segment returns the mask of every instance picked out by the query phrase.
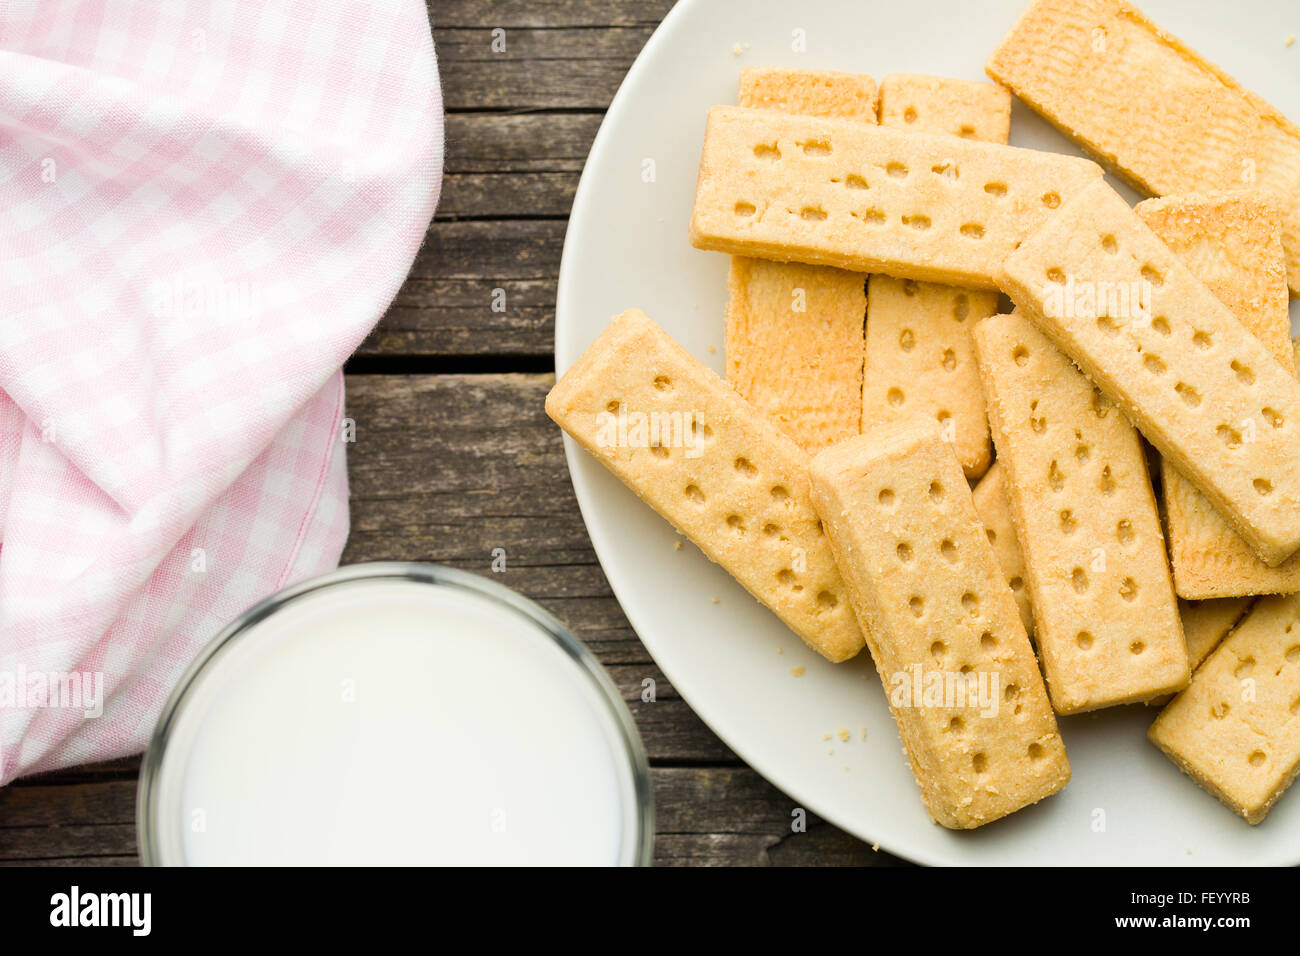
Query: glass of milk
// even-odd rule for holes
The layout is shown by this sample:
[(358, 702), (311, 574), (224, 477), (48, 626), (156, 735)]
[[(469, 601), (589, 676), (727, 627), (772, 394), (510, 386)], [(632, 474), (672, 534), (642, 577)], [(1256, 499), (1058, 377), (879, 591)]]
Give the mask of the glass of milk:
[(287, 589), (256, 605), (220, 633), (183, 676), (161, 716), (141, 773), (138, 817), (141, 859), (154, 865), (645, 865), (652, 858), (653, 814), (647, 761), (630, 714), (607, 675), (586, 648), (552, 616), (507, 589), (475, 575), (425, 564), (386, 563), (351, 566)]

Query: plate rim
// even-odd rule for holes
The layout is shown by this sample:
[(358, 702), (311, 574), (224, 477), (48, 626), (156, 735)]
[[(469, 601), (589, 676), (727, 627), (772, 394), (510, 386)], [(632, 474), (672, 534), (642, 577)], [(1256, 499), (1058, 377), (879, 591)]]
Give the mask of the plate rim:
[[(690, 679), (684, 680), (660, 659), (658, 641), (645, 635), (654, 633), (652, 628), (643, 629), (640, 610), (628, 610), (638, 602), (624, 600), (624, 591), (634, 586), (621, 578), (621, 572), (611, 572), (608, 558), (614, 547), (606, 538), (590, 478), (577, 463), (584, 460), (598, 466), (567, 433), (562, 433), (566, 465), (585, 529), (602, 572), (638, 640), (697, 717), (747, 766), (799, 805), (861, 841), (910, 862), (928, 866), (968, 865), (969, 861), (960, 860), (908, 837), (906, 831), (895, 829), (883, 835), (872, 822), (827, 812), (819, 799), (806, 799), (809, 785), (741, 745), (718, 727), (727, 717), (715, 713), (711, 696)], [(605, 111), (584, 163), (566, 226), (557, 283), (553, 355), (557, 380), (570, 365), (561, 363), (562, 352), (580, 353), (571, 347), (576, 320), (562, 323), (561, 316), (571, 312), (578, 244), (582, 234), (580, 211), (589, 207), (600, 157), (610, 151), (611, 120), (620, 114), (631, 89), (649, 69), (650, 56), (669, 43), (679, 21), (688, 19), (689, 12), (707, 4), (707, 0), (677, 0), (638, 52)], [(1035, 861), (997, 861), (997, 865), (1060, 866), (1049, 858)], [(1138, 861), (1113, 862), (1077, 863), (1081, 866), (1162, 865)], [(1289, 858), (1256, 865), (1300, 865), (1300, 858)], [(1220, 864), (1225, 866), (1246, 865), (1246, 860)]]

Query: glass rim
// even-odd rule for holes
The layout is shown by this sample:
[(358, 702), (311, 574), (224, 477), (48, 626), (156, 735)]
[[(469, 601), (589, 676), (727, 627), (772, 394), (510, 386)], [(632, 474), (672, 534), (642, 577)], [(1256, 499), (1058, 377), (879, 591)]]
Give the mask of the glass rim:
[(564, 624), (531, 600), (489, 579), (465, 571), (429, 563), (392, 561), (349, 565), (283, 588), (253, 605), (220, 630), (203, 648), (181, 676), (162, 709), (141, 764), (138, 787), (136, 820), (140, 862), (145, 866), (174, 865), (161, 857), (161, 822), (157, 815), (158, 793), (168, 743), (192, 689), (216, 655), (248, 633), (256, 625), (291, 602), (318, 591), (366, 580), (403, 580), (471, 591), (526, 619), (564, 651), (589, 681), (609, 718), (631, 775), (634, 835), (631, 846), (621, 848), (617, 865), (648, 866), (652, 860), (654, 836), (654, 811), (648, 759), (630, 712), (603, 666)]

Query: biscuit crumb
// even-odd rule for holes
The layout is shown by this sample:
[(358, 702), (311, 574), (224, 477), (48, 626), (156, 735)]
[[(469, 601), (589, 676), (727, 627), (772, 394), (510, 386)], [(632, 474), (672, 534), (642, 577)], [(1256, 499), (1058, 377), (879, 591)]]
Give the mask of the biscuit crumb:
[(750, 43), (734, 42), (731, 51), (733, 55), (738, 57), (741, 56), (750, 49)]
[(712, 345), (709, 345), (708, 350), (710, 354), (715, 354), (716, 352), (716, 347)]
[(805, 668), (802, 666), (798, 666), (791, 669), (791, 674), (796, 677), (803, 676)]
[(831, 740), (831, 736), (833, 736), (829, 733), (824, 733), (822, 740), (827, 741)]
[(833, 755), (834, 753), (834, 749), (829, 747), (827, 751), (828, 755)]
[(1284, 42), (1284, 46), (1289, 47), (1295, 43), (1296, 38), (1297, 37), (1293, 34), (1287, 36)]
[(784, 652), (783, 648), (778, 647), (780, 648), (777, 648), (777, 652), (780, 656), (784, 654)]
[(873, 843), (870, 848), (875, 852), (879, 852), (881, 846), (877, 843)]
[(720, 604), (719, 599), (715, 596), (710, 599), (711, 600), (713, 604)]
[(674, 542), (674, 550), (679, 551), (682, 549), (682, 541), (678, 540)]
[(850, 732), (845, 728), (838, 728), (837, 734), (841, 742), (848, 742), (850, 738)]
[(861, 739), (866, 741), (867, 737), (867, 728), (862, 726), (861, 731)]

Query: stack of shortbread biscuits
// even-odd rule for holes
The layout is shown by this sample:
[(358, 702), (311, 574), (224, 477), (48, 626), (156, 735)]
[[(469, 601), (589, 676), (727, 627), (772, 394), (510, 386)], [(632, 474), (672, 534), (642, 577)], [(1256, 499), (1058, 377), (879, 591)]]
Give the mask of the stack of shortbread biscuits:
[[(888, 689), (900, 674), (945, 674), (947, 694), (890, 704), (929, 814), (947, 828), (976, 828), (1057, 792), (1071, 776), (1056, 717), (1136, 702), (1162, 706), (1148, 736), (1179, 766), (1251, 824), (1262, 820), (1300, 770), (1300, 399), (1288, 296), (1300, 293), (1300, 128), (1120, 0), (1036, 0), (988, 61), (993, 84), (915, 75), (885, 77), (761, 68), (741, 72), (738, 106), (716, 106), (709, 114), (689, 238), (696, 247), (731, 254), (724, 382), (637, 310), (616, 317), (547, 397), (550, 417), (828, 660), (842, 663), (867, 646)], [(1109, 168), (1152, 198), (1131, 209), (1090, 160), (1007, 146), (1013, 93)], [(986, 678), (997, 690), (996, 707), (959, 691)]]

